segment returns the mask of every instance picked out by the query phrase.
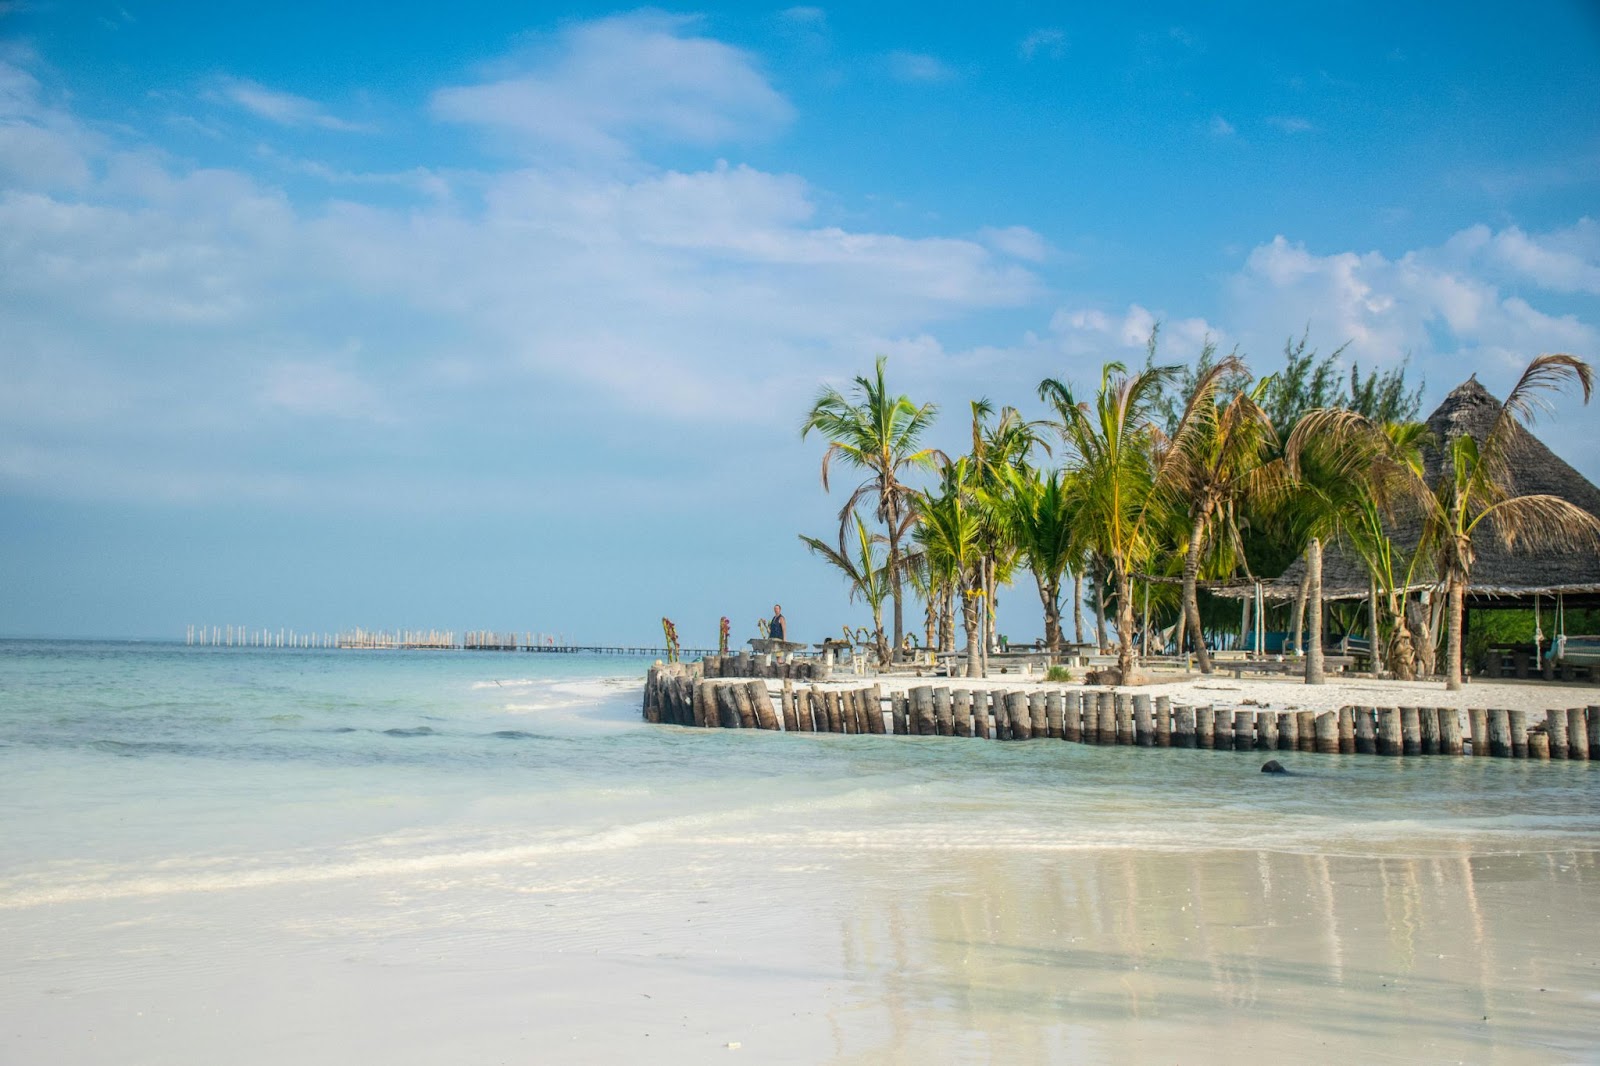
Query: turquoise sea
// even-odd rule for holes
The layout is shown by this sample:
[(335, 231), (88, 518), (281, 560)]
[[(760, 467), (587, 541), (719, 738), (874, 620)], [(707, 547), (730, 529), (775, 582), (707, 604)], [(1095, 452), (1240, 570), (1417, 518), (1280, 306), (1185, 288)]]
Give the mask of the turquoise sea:
[(695, 1062), (730, 1053), (761, 1061), (1230, 1061), (1246, 1051), (1327, 1059), (1406, 1049), (1405, 1060), (1597, 1061), (1600, 1023), (1600, 765), (1285, 755), (1291, 776), (1260, 775), (1250, 754), (1094, 748), (1051, 742), (763, 734), (647, 726), (638, 715), (644, 660), (548, 654), (194, 648), (168, 643), (0, 641), (0, 1062)]

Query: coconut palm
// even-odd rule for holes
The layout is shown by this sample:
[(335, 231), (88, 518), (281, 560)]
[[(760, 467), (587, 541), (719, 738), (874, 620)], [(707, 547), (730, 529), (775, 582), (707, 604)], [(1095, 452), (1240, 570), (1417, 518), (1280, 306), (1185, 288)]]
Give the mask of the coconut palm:
[(802, 440), (815, 430), (830, 444), (820, 464), (823, 489), (828, 491), (830, 467), (835, 459), (869, 474), (854, 490), (840, 511), (840, 543), (844, 541), (850, 517), (862, 503), (872, 501), (877, 520), (885, 526), (888, 549), (886, 572), (893, 604), (893, 646), (898, 649), (903, 639), (903, 554), (901, 545), (914, 517), (911, 490), (899, 478), (910, 469), (934, 470), (944, 457), (938, 450), (922, 447), (921, 441), (937, 414), (936, 404), (917, 405), (904, 395), (891, 396), (885, 380), (886, 356), (876, 359), (874, 376), (854, 378), (853, 401), (830, 386), (822, 390), (800, 427)]
[(859, 596), (872, 612), (874, 645), (880, 665), (888, 665), (890, 656), (883, 625), (882, 610), (890, 590), (889, 570), (877, 547), (883, 538), (873, 535), (857, 512), (850, 515), (853, 537), (851, 547), (853, 555), (847, 552), (842, 543), (837, 548), (818, 538), (801, 535), (801, 539), (810, 551), (820, 556), (841, 572), (850, 584), (849, 601), (854, 602)]
[(1164, 438), (1152, 419), (1164, 387), (1182, 369), (1176, 366), (1148, 367), (1132, 374), (1118, 361), (1105, 364), (1094, 401), (1079, 401), (1069, 386), (1050, 378), (1039, 385), (1039, 397), (1052, 405), (1059, 416), (1056, 425), (1078, 470), (1079, 488), (1076, 524), (1085, 542), (1109, 566), (1117, 600), (1118, 670), (1124, 683), (1135, 678), (1134, 619), (1132, 576), (1161, 545), (1156, 530), (1162, 508), (1170, 506), (1176, 468), (1199, 429), (1204, 407), (1212, 404), (1216, 383), (1216, 368), (1197, 386), (1169, 438)]
[(918, 502), (919, 522), (913, 535), (930, 571), (938, 580), (959, 593), (967, 642), (966, 676), (982, 677), (981, 650), (984, 642), (982, 610), (984, 571), (983, 529), (984, 519), (970, 480), (971, 471), (968, 459), (964, 457), (945, 467), (939, 491), (922, 493)]
[(1212, 672), (1210, 656), (1203, 637), (1198, 600), (1197, 581), (1205, 549), (1222, 532), (1235, 545), (1239, 539), (1234, 518), (1239, 504), (1262, 477), (1277, 439), (1272, 425), (1260, 404), (1271, 379), (1262, 379), (1250, 392), (1238, 391), (1225, 405), (1215, 402), (1215, 393), (1227, 377), (1246, 373), (1243, 362), (1231, 354), (1197, 379), (1191, 404), (1195, 406), (1196, 422), (1187, 447), (1178, 450), (1172, 476), (1173, 492), (1184, 514), (1187, 537), (1182, 570), (1182, 610), (1186, 629), (1193, 639), (1197, 662), (1202, 673)]
[[(1061, 605), (1061, 586), (1064, 575), (1081, 554), (1073, 519), (1072, 474), (1056, 471), (1045, 475), (1035, 469), (1011, 472), (1009, 490), (1004, 498), (1003, 513), (1011, 542), (1035, 577), (1044, 613), (1045, 639), (1053, 658), (1060, 655), (1062, 640)], [(1078, 615), (1081, 641), (1081, 604)]]
[(1474, 561), (1473, 536), (1483, 526), (1493, 531), (1507, 548), (1523, 545), (1534, 549), (1575, 550), (1600, 546), (1600, 519), (1558, 496), (1544, 494), (1518, 495), (1508, 465), (1508, 448), (1548, 401), (1544, 394), (1571, 382), (1579, 384), (1585, 404), (1592, 394), (1593, 372), (1589, 364), (1567, 353), (1540, 355), (1524, 370), (1481, 441), (1464, 432), (1446, 444), (1443, 464), (1432, 488), (1422, 542), (1432, 553), (1448, 598), (1447, 687), (1454, 691), (1462, 685), (1462, 626), (1465, 594)]

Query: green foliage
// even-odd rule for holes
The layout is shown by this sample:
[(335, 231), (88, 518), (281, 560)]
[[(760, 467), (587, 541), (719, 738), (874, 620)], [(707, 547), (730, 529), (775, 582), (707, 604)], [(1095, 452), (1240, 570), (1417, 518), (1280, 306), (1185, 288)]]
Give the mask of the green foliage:
[(1072, 681), (1075, 677), (1068, 666), (1059, 664), (1050, 666), (1045, 673), (1044, 681), (1052, 683), (1063, 683)]

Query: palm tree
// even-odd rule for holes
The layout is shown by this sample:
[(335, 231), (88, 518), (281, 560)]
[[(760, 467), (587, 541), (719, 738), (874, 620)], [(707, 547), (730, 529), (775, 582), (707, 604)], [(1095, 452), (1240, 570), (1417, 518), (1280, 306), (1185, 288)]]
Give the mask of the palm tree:
[(943, 481), (937, 494), (930, 492), (921, 494), (918, 507), (919, 521), (914, 534), (929, 570), (943, 583), (959, 592), (967, 641), (966, 676), (982, 677), (981, 649), (984, 643), (982, 609), (984, 571), (983, 560), (983, 522), (970, 480), (970, 466), (967, 457), (945, 467)]
[(972, 443), (969, 458), (968, 480), (976, 501), (980, 504), (979, 514), (982, 527), (984, 629), (986, 636), (982, 654), (986, 670), (988, 649), (996, 631), (999, 584), (1009, 584), (1018, 560), (1017, 547), (1010, 538), (1011, 531), (1004, 516), (1016, 475), (1029, 469), (1028, 460), (1035, 446), (1045, 447), (1038, 434), (1039, 423), (1026, 421), (1014, 407), (1001, 408), (998, 420), (992, 426), (987, 423), (995, 408), (986, 398), (970, 402)]
[(1270, 448), (1276, 443), (1275, 431), (1260, 404), (1271, 379), (1262, 379), (1251, 392), (1238, 391), (1227, 404), (1219, 406), (1214, 397), (1226, 375), (1246, 373), (1243, 362), (1231, 354), (1198, 379), (1192, 401), (1197, 418), (1189, 446), (1178, 451), (1172, 483), (1178, 503), (1186, 509), (1187, 543), (1183, 557), (1182, 584), (1182, 608), (1185, 625), (1194, 642), (1197, 662), (1203, 674), (1213, 670), (1202, 632), (1197, 590), (1197, 581), (1205, 548), (1217, 535), (1219, 522), (1225, 524), (1234, 544), (1239, 540), (1233, 520), (1237, 507), (1267, 467)]
[[(1073, 521), (1072, 474), (1052, 470), (1048, 475), (1029, 469), (1012, 472), (1010, 490), (1005, 498), (1004, 514), (1011, 541), (1035, 576), (1044, 613), (1045, 636), (1052, 658), (1060, 656), (1062, 640), (1061, 605), (1061, 586), (1064, 574), (1081, 554)], [(1078, 615), (1081, 641), (1081, 604)]]
[(1058, 414), (1057, 427), (1077, 465), (1080, 490), (1075, 522), (1085, 542), (1109, 566), (1117, 597), (1118, 669), (1124, 684), (1135, 678), (1134, 617), (1131, 577), (1160, 546), (1155, 529), (1163, 506), (1169, 506), (1177, 464), (1199, 430), (1203, 407), (1213, 402), (1216, 368), (1198, 385), (1172, 432), (1158, 451), (1160, 432), (1152, 420), (1162, 389), (1182, 368), (1149, 366), (1131, 375), (1120, 361), (1104, 365), (1100, 385), (1093, 402), (1078, 401), (1068, 385), (1048, 378), (1039, 385), (1039, 397), (1052, 405)]
[(888, 665), (890, 657), (883, 626), (882, 609), (890, 590), (889, 572), (875, 547), (883, 539), (871, 533), (859, 514), (853, 512), (850, 516), (854, 529), (854, 555), (848, 554), (842, 541), (837, 549), (818, 538), (801, 535), (801, 539), (812, 553), (819, 555), (841, 572), (850, 583), (849, 601), (854, 602), (858, 597), (866, 602), (872, 613), (875, 646), (880, 665)]
[(830, 465), (835, 459), (868, 472), (868, 477), (853, 491), (840, 512), (840, 542), (844, 540), (849, 518), (863, 501), (874, 501), (877, 520), (887, 528), (887, 579), (893, 602), (893, 647), (899, 648), (903, 639), (903, 574), (902, 541), (913, 520), (912, 490), (900, 481), (901, 473), (914, 468), (933, 470), (944, 457), (938, 450), (921, 447), (920, 441), (937, 415), (937, 407), (930, 403), (917, 406), (905, 395), (891, 396), (885, 380), (886, 357), (877, 357), (874, 377), (857, 376), (854, 381), (854, 402), (832, 387), (824, 387), (801, 425), (802, 440), (814, 430), (830, 442), (820, 465), (823, 488), (828, 491)]
[(1473, 535), (1483, 525), (1493, 530), (1508, 548), (1521, 544), (1554, 550), (1576, 550), (1600, 544), (1600, 520), (1560, 497), (1545, 494), (1517, 495), (1507, 464), (1510, 442), (1548, 401), (1541, 394), (1576, 380), (1586, 404), (1592, 395), (1593, 373), (1589, 364), (1569, 354), (1542, 354), (1529, 364), (1511, 391), (1481, 442), (1465, 432), (1445, 445), (1444, 463), (1434, 483), (1422, 540), (1433, 551), (1440, 577), (1448, 595), (1447, 688), (1455, 691), (1462, 686), (1462, 627), (1465, 594), (1474, 561)]

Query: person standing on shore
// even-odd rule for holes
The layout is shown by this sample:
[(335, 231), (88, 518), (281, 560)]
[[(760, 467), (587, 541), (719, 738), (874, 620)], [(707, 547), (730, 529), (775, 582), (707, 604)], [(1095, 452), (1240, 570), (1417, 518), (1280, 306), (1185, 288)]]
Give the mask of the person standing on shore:
[(768, 625), (767, 638), (774, 640), (786, 640), (786, 622), (782, 612), (781, 605), (774, 605), (774, 614)]

